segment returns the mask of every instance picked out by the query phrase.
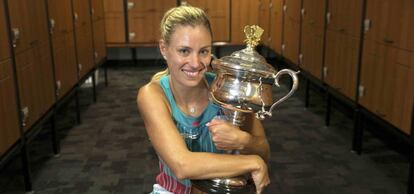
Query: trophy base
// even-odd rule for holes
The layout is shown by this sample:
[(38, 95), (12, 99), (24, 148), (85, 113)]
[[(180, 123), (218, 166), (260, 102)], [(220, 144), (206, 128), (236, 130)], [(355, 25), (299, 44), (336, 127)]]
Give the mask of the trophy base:
[(202, 192), (212, 194), (229, 194), (227, 193), (236, 194), (252, 194), (256, 193), (256, 189), (254, 184), (252, 180), (250, 179), (246, 179), (243, 177), (235, 177), (233, 178), (217, 178), (209, 180), (192, 180), (192, 186), (196, 188)]

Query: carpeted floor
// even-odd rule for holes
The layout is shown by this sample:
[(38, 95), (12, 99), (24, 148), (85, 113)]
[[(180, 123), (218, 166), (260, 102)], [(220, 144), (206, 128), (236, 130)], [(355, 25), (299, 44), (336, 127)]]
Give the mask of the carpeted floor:
[[(161, 66), (148, 66), (143, 67), (131, 66), (113, 66), (109, 68), (109, 87), (103, 87), (101, 71), (101, 81), (98, 86), (98, 101), (93, 104), (90, 87), (81, 89), (82, 121), (80, 125), (75, 125), (75, 115), (73, 102), (59, 113), (57, 123), (61, 145), (61, 154), (57, 157), (53, 156), (48, 130), (44, 130), (29, 146), (34, 187), (35, 192), (41, 194), (77, 194), (82, 193), (95, 194), (134, 194), (150, 192), (158, 169), (157, 157), (148, 140), (142, 120), (137, 112), (136, 101), (137, 89), (148, 81), (153, 73), (160, 70)], [(302, 83), (301, 89), (290, 99), (278, 107), (272, 118), (264, 121), (265, 126), (272, 153), (270, 164), (271, 185), (264, 192), (270, 194), (307, 194), (311, 193), (328, 194), (401, 194), (406, 192), (408, 171), (408, 162), (405, 157), (391, 149), (369, 133), (365, 133), (363, 154), (359, 156), (350, 152), (353, 121), (334, 109), (331, 118), (331, 126), (324, 127), (324, 106), (322, 97), (316, 92), (311, 91), (311, 103), (308, 109), (304, 108)], [(17, 158), (0, 171), (0, 192), (9, 194), (24, 193), (24, 186), (20, 168), (20, 160)], [(278, 96), (283, 95), (286, 89), (274, 89)]]

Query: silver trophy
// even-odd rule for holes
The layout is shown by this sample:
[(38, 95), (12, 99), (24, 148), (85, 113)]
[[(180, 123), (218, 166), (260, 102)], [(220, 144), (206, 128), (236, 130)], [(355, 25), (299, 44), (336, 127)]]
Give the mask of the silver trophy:
[[(239, 51), (233, 52), (230, 56), (226, 56), (212, 61), (212, 67), (217, 76), (210, 86), (210, 101), (220, 106), (224, 114), (224, 118), (237, 126), (243, 126), (247, 115), (254, 114), (258, 119), (262, 120), (267, 117), (271, 117), (273, 109), (292, 95), (298, 87), (298, 81), (297, 74), (300, 72), (295, 72), (289, 69), (285, 69), (278, 71), (272, 66), (266, 62), (265, 58), (258, 53), (254, 49), (258, 44), (263, 31), (259, 26), (245, 26), (246, 41), (247, 47)], [(202, 191), (210, 193), (255, 193), (254, 185), (247, 174), (242, 176), (227, 178), (217, 178), (209, 180), (197, 181), (193, 181), (193, 185)], [(274, 102), (272, 91), (273, 84), (279, 87), (279, 79), (283, 74), (287, 74), (293, 79), (293, 84), (289, 92), (285, 96)]]

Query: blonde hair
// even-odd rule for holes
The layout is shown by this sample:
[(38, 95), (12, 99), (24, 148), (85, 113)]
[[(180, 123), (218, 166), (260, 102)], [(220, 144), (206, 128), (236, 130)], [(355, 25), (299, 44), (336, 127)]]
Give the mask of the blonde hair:
[[(171, 37), (175, 30), (179, 26), (190, 26), (194, 27), (200, 25), (206, 27), (212, 37), (212, 32), (209, 20), (206, 13), (202, 9), (195, 7), (187, 5), (182, 5), (177, 7), (172, 8), (165, 13), (160, 25), (161, 38), (167, 45), (170, 43)], [(151, 81), (158, 81), (164, 76), (169, 74), (168, 68), (164, 70), (157, 73), (152, 77)]]

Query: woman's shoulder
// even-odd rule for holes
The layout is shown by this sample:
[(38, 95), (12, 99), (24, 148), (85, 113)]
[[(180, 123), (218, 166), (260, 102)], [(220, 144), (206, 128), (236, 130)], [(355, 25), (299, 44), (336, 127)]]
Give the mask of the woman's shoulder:
[(159, 83), (160, 82), (150, 82), (145, 85), (141, 87), (138, 89), (138, 93), (137, 100), (140, 100), (140, 97), (143, 101), (154, 99), (152, 100), (163, 99), (164, 97), (164, 93)]

